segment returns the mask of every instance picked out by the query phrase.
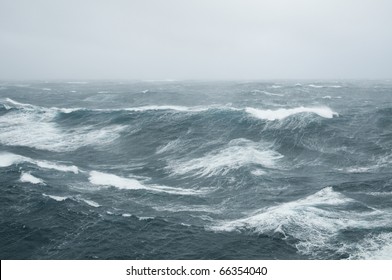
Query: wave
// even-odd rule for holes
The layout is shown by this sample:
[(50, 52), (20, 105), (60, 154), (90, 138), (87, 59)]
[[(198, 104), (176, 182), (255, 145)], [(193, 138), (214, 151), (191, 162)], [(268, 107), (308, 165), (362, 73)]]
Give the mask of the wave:
[(285, 203), (275, 206), (261, 209), (251, 214), (247, 217), (231, 221), (223, 221), (209, 228), (215, 231), (236, 231), (249, 230), (265, 234), (281, 234), (286, 237), (290, 236), (297, 240), (296, 247), (302, 254), (315, 256), (320, 252), (324, 252), (332, 248), (335, 252), (340, 245), (335, 244), (333, 239), (341, 230), (352, 228), (373, 228), (379, 226), (384, 226), (390, 224), (390, 220), (381, 211), (369, 207), (363, 212), (357, 212), (344, 210), (344, 206), (357, 204), (363, 207), (363, 205), (353, 199), (349, 198), (338, 192), (334, 191), (332, 187), (326, 187), (316, 193), (299, 200)]
[(55, 119), (58, 112), (57, 109), (50, 109), (39, 107), (33, 105), (20, 103), (12, 100), (7, 100), (16, 106), (23, 106), (20, 110), (8, 112), (7, 114), (0, 116), (0, 143), (4, 145), (13, 146), (24, 146), (34, 148), (41, 150), (46, 150), (60, 152), (74, 151), (83, 146), (103, 146), (109, 144), (119, 137), (121, 132), (127, 127), (124, 125), (111, 125), (101, 128), (91, 125), (82, 126), (77, 129), (66, 129), (62, 128), (56, 124)]
[(339, 85), (323, 85), (309, 84), (308, 87), (315, 88), (340, 88), (343, 86)]
[(181, 212), (190, 212), (192, 213), (197, 212), (201, 212), (218, 214), (222, 213), (223, 210), (216, 207), (212, 207), (204, 205), (192, 205), (188, 206), (180, 205), (176, 205), (166, 204), (168, 205), (160, 206), (153, 206), (152, 208), (157, 211), (162, 212), (166, 211), (167, 212), (172, 212), (176, 213)]
[(53, 162), (40, 160), (36, 160), (26, 157), (6, 152), (2, 152), (1, 154), (0, 152), (0, 167), (6, 167), (24, 162), (32, 163), (33, 164), (38, 165), (36, 166), (46, 169), (50, 169), (65, 172), (72, 172), (76, 174), (80, 172), (79, 168), (73, 165), (72, 166), (59, 164)]
[(275, 93), (267, 92), (269, 91), (259, 90), (252, 90), (253, 93), (260, 93), (264, 94), (268, 96), (277, 96), (281, 97), (285, 95), (283, 94)]
[(68, 114), (80, 111), (101, 112), (136, 112), (159, 111), (166, 111), (189, 112), (200, 112), (207, 111), (212, 109), (225, 110), (241, 110), (235, 108), (224, 106), (217, 105), (203, 106), (192, 106), (194, 107), (175, 105), (151, 105), (136, 107), (114, 108), (109, 109), (91, 108), (82, 108), (78, 107), (74, 108), (43, 107), (26, 103), (21, 103), (9, 98), (4, 99), (6, 100), (1, 101), (8, 111), (13, 108), (41, 112), (52, 113), (50, 114), (63, 113)]
[(246, 107), (245, 111), (254, 117), (260, 119), (272, 121), (277, 120), (281, 120), (293, 115), (301, 113), (312, 113), (324, 118), (332, 118), (339, 115), (328, 107), (299, 107), (288, 109), (283, 108), (275, 110), (265, 110), (257, 109), (250, 107)]
[(265, 145), (241, 138), (230, 141), (223, 149), (209, 153), (202, 157), (184, 161), (182, 160), (178, 161), (174, 161), (169, 164), (169, 168), (176, 174), (185, 174), (193, 173), (200, 176), (225, 175), (230, 171), (241, 168), (248, 165), (259, 165), (263, 167), (270, 168), (276, 167), (277, 160), (284, 156), (275, 151), (271, 150)]
[(45, 197), (47, 197), (59, 202), (64, 201), (67, 199), (69, 199), (69, 197), (65, 196), (66, 197), (62, 196), (48, 195), (47, 196), (44, 192), (44, 194), (41, 194)]
[[(46, 108), (24, 103), (20, 103), (10, 99), (6, 99), (8, 106), (13, 106), (18, 110), (11, 110), (5, 114), (0, 115), (0, 144), (11, 146), (23, 146), (33, 148), (40, 150), (46, 150), (56, 152), (65, 152), (74, 151), (80, 148), (88, 146), (92, 147), (96, 149), (105, 148), (125, 134), (130, 125), (128, 122), (113, 123), (119, 119), (123, 119), (124, 115), (102, 116), (102, 121), (98, 121), (96, 114), (89, 115), (88, 111), (120, 112), (127, 115), (130, 111), (139, 113), (161, 111), (171, 111), (183, 113), (203, 113), (203, 116), (210, 117), (218, 112), (238, 112), (238, 119), (243, 114), (247, 114), (255, 118), (270, 121), (281, 120), (300, 113), (315, 114), (324, 118), (332, 118), (338, 114), (327, 107), (307, 107), (285, 108), (274, 110), (266, 109), (266, 110), (249, 107), (243, 108), (238, 108), (218, 105), (189, 107), (183, 106), (166, 105), (158, 106), (148, 106), (120, 109), (98, 109), (76, 108)], [(75, 115), (71, 119), (60, 114), (69, 114), (81, 111), (86, 112), (86, 116)], [(81, 123), (80, 120), (82, 116), (85, 121)], [(73, 122), (71, 126), (69, 125), (71, 121)], [(77, 127), (73, 126), (76, 122)]]
[(200, 195), (206, 192), (203, 190), (197, 190), (178, 188), (170, 187), (166, 186), (152, 185), (145, 185), (139, 181), (135, 179), (130, 178), (126, 178), (111, 174), (95, 171), (91, 171), (89, 174), (89, 180), (91, 184), (102, 186), (111, 186), (119, 189), (134, 190), (146, 190), (154, 192), (162, 192), (171, 194), (184, 195)]
[(79, 199), (88, 205), (96, 208), (100, 207), (101, 205), (94, 201), (86, 199)]
[[(243, 111), (257, 118), (270, 121), (283, 119), (295, 114), (304, 113), (313, 113), (325, 118), (331, 118), (339, 115), (328, 107), (304, 107), (302, 106), (294, 108), (282, 108), (275, 110), (266, 109), (266, 110), (251, 107), (241, 108), (237, 108), (229, 106), (214, 105), (204, 106), (196, 106), (192, 107), (172, 105), (155, 105), (135, 107), (126, 108), (104, 109), (73, 108), (59, 108), (55, 107), (47, 108), (34, 105), (17, 102), (9, 98), (5, 99), (9, 104), (13, 104), (19, 108), (36, 110), (39, 111), (49, 113), (52, 118), (54, 114), (60, 112), (67, 114), (79, 111), (106, 112), (137, 112), (160, 111), (194, 112), (203, 112), (211, 110), (228, 111)], [(271, 93), (264, 91), (257, 91), (270, 95), (282, 96), (284, 95)]]
[(35, 184), (41, 184), (45, 185), (45, 182), (43, 180), (36, 177), (35, 177), (29, 173), (25, 172), (22, 172), (20, 179), (21, 182), (23, 182)]
[(74, 197), (70, 196), (64, 196), (48, 195), (44, 193), (42, 195), (45, 197), (47, 197), (59, 202), (61, 202), (67, 200), (67, 199), (72, 200), (78, 202), (82, 202), (92, 207), (97, 208), (102, 206), (98, 203), (94, 201), (87, 199), (82, 198), (78, 196)]
[(22, 156), (10, 153), (5, 152), (1, 152), (3, 153), (0, 153), (0, 167), (7, 167), (16, 164), (26, 161), (30, 160), (31, 159)]

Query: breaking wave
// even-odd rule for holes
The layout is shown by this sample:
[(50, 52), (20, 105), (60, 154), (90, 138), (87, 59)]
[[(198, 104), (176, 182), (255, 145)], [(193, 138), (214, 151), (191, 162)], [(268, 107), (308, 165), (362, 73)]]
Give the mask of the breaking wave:
[(211, 176), (219, 174), (224, 175), (231, 171), (251, 165), (255, 165), (266, 168), (275, 168), (278, 160), (282, 158), (283, 156), (277, 152), (270, 149), (269, 145), (255, 142), (240, 138), (230, 141), (227, 146), (219, 150), (209, 153), (202, 157), (184, 161), (181, 160), (172, 162), (168, 165), (175, 174), (188, 174), (186, 173), (195, 174), (201, 176)]

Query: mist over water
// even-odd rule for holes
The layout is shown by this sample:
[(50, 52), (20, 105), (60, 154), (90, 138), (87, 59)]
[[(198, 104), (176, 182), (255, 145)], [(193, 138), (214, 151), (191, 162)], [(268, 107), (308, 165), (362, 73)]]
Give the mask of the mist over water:
[(391, 170), (392, 130), (392, 83), (388, 81), (266, 81), (233, 82), (139, 81), (77, 81), (55, 82), (0, 82), (0, 258), (5, 259), (363, 259), (392, 259), (392, 174)]

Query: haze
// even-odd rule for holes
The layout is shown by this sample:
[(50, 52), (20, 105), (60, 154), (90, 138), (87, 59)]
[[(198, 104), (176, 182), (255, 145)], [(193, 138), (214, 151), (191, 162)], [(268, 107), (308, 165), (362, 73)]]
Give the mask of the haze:
[(306, 0), (299, 1), (287, 0), (176, 0), (104, 1), (0, 0), (0, 79), (140, 79), (144, 80), (169, 79), (380, 79), (391, 78), (392, 54), (392, 1), (382, 0), (343, 1), (335, 0), (324, 1)]

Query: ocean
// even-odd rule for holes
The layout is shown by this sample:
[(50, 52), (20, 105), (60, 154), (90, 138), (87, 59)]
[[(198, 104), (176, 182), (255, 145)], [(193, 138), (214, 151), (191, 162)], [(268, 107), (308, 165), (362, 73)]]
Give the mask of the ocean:
[(0, 259), (289, 259), (392, 259), (392, 81), (178, 81), (60, 81), (56, 82), (20, 81), (0, 82)]

